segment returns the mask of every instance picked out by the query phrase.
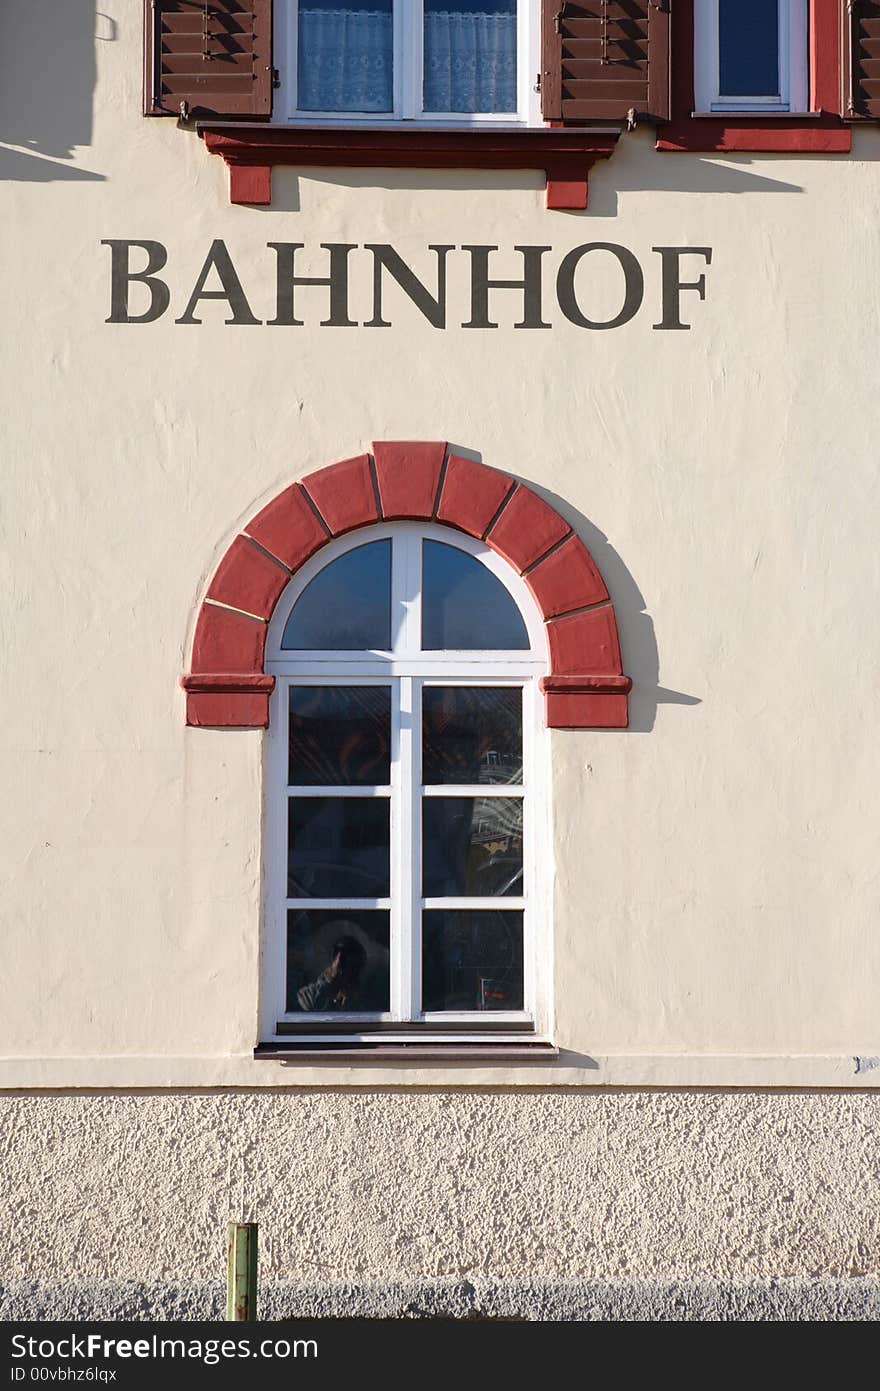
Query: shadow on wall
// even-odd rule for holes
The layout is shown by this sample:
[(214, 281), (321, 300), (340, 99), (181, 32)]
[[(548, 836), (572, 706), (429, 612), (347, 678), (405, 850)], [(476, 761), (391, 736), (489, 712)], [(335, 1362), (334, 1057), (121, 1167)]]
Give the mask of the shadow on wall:
[(659, 704), (670, 704), (690, 706), (701, 704), (699, 697), (659, 686), (659, 655), (653, 621), (647, 612), (644, 598), (628, 568), (602, 532), (589, 520), (562, 498), (528, 480), (522, 481), (540, 495), (569, 522), (589, 550), (604, 580), (612, 600), (618, 628), (624, 673), (632, 678), (633, 686), (629, 701), (629, 732), (646, 733), (653, 729)]
[[(554, 210), (549, 218), (585, 219), (617, 216), (619, 196), (641, 191), (738, 195), (761, 194), (802, 194), (803, 186), (777, 178), (774, 163), (787, 157), (763, 154), (698, 156), (693, 154), (659, 153), (654, 149), (655, 136), (646, 129), (622, 137), (611, 158), (596, 161), (589, 178), (589, 206), (587, 210)], [(466, 194), (474, 188), (474, 172), (466, 169), (295, 168), (278, 165), (273, 171), (271, 211), (298, 212), (301, 206), (300, 179), (316, 178), (342, 189), (374, 188), (403, 190), (415, 193), (427, 190)], [(545, 174), (539, 170), (488, 170), (481, 170), (477, 179), (482, 190), (534, 189), (543, 201)], [(824, 156), (798, 155), (798, 159), (828, 159)]]
[(116, 20), (96, 9), (96, 0), (28, 0), (24, 3), (0, 5), (0, 53), (4, 54), (3, 80), (0, 86), (0, 178), (25, 181), (102, 180), (105, 176), (61, 161), (72, 161), (76, 148), (90, 145), (92, 136), (92, 106), (96, 72), (97, 44), (116, 40)]

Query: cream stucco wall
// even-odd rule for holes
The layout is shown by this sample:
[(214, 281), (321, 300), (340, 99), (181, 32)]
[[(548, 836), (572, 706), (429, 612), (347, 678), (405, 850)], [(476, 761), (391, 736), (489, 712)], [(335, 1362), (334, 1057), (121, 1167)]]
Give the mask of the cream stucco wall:
[[(591, 548), (616, 604), (625, 669), (634, 679), (630, 731), (553, 733), (555, 1015), (560, 1064), (533, 1069), (296, 1070), (302, 1083), (440, 1081), (763, 1083), (869, 1085), (879, 1074), (876, 826), (880, 809), (878, 630), (873, 611), (880, 575), (875, 421), (880, 130), (856, 131), (853, 156), (719, 159), (655, 154), (647, 130), (623, 137), (613, 159), (594, 168), (589, 213), (547, 213), (538, 174), (280, 170), (270, 210), (230, 207), (225, 167), (192, 134), (140, 116), (140, 6), (106, 0), (89, 71), (57, 78), (56, 112), (77, 111), (69, 160), (49, 104), (32, 103), (33, 140), (20, 111), (1, 160), (5, 255), (4, 504), (0, 519), (3, 796), (0, 830), (6, 957), (0, 993), (0, 1083), (9, 1086), (289, 1085), (291, 1068), (250, 1060), (256, 1038), (261, 869), (261, 733), (185, 730), (178, 676), (186, 667), (196, 609), (216, 562), (244, 519), (291, 480), (385, 438), (443, 438), (526, 480), (563, 512)], [(303, 273), (324, 274), (323, 242), (389, 242), (427, 279), (435, 265), (428, 244), (497, 244), (496, 276), (521, 273), (517, 244), (546, 245), (548, 330), (513, 330), (520, 297), (496, 291), (498, 330), (468, 330), (468, 256), (450, 254), (449, 328), (433, 330), (393, 286), (385, 294), (393, 328), (324, 329), (326, 291), (304, 290), (306, 328), (224, 326), (225, 303), (202, 302), (202, 325), (176, 325), (213, 239), (224, 238), (258, 318), (273, 317), (274, 241), (304, 242)], [(628, 246), (645, 269), (645, 304), (626, 327), (594, 333), (565, 322), (551, 296), (554, 270), (567, 250), (593, 240)], [(172, 310), (153, 325), (109, 324), (110, 238), (152, 239), (167, 246)], [(706, 298), (681, 296), (689, 332), (660, 332), (660, 259), (653, 246), (711, 246)], [(614, 314), (621, 293), (611, 260), (595, 255), (578, 283), (593, 314)], [(352, 317), (369, 318), (370, 261), (352, 252)]]
[(6, 1098), (0, 1107), (5, 1147), (17, 1157), (0, 1197), (0, 1223), (7, 1232), (3, 1282), (10, 1289), (27, 1280), (174, 1282), (185, 1287), (218, 1278), (229, 1206), (239, 1213), (240, 1163), (245, 1164), (245, 1214), (260, 1223), (263, 1284), (293, 1279), (318, 1288), (333, 1281), (422, 1281), (448, 1277), (510, 1281), (666, 1280), (699, 1277), (737, 1283), (764, 1278), (877, 1276), (880, 1211), (876, 1202), (877, 1142), (875, 1099), (867, 1094), (797, 1094), (538, 1091), (325, 1093), (297, 1090), (246, 1096), (226, 1094)]

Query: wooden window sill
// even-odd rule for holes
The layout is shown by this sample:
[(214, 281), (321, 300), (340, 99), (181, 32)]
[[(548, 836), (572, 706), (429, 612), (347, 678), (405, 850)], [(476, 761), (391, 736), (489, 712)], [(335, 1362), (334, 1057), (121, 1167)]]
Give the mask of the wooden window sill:
[(694, 112), (687, 119), (659, 127), (656, 150), (668, 152), (712, 153), (762, 152), (767, 153), (849, 153), (851, 149), (851, 130), (838, 115), (825, 112), (796, 113), (784, 112), (746, 113), (714, 113)]
[(589, 171), (597, 159), (607, 158), (613, 152), (621, 131), (614, 126), (576, 130), (556, 127), (364, 126), (287, 124), (283, 126), (238, 122), (198, 122), (196, 127), (209, 151), (222, 157), (230, 170), (230, 199), (233, 204), (271, 205), (271, 171), (277, 165), (308, 167), (466, 169), (542, 169), (546, 176), (546, 207), (556, 209), (582, 209), (587, 207)]
[(416, 1039), (404, 1042), (328, 1042), (316, 1037), (308, 1040), (261, 1043), (254, 1050), (255, 1060), (291, 1062), (381, 1063), (390, 1062), (428, 1061), (440, 1063), (463, 1061), (478, 1063), (545, 1061), (559, 1057), (559, 1049), (550, 1042), (534, 1042), (494, 1040), (462, 1043), (449, 1042), (427, 1043)]

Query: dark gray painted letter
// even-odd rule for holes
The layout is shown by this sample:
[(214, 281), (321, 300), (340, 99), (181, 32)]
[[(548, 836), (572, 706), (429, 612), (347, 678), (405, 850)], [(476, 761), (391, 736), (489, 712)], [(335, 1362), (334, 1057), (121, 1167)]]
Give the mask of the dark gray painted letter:
[(348, 315), (348, 259), (350, 251), (356, 248), (356, 244), (320, 244), (330, 255), (330, 272), (328, 277), (297, 276), (294, 270), (296, 252), (304, 247), (303, 243), (267, 243), (276, 252), (277, 264), (276, 317), (268, 322), (271, 326), (303, 326), (304, 321), (295, 317), (294, 291), (296, 286), (324, 286), (330, 289), (330, 317), (321, 321), (321, 326), (358, 326)]
[[(193, 311), (201, 299), (219, 299), (227, 301), (232, 312), (232, 317), (225, 320), (226, 324), (241, 325), (257, 325), (262, 322), (253, 315), (224, 241), (218, 239), (213, 242), (183, 315), (176, 320), (176, 324), (200, 324), (202, 320), (195, 317)], [(204, 285), (212, 269), (216, 271), (222, 287), (218, 290), (205, 290)]]
[(662, 257), (662, 322), (653, 325), (653, 329), (672, 330), (689, 330), (692, 326), (682, 322), (680, 316), (680, 290), (697, 290), (701, 301), (705, 301), (706, 287), (706, 277), (702, 273), (695, 282), (683, 282), (680, 278), (680, 256), (685, 255), (702, 255), (708, 266), (712, 259), (712, 249), (707, 247), (652, 247)]
[[(598, 330), (617, 328), (630, 321), (640, 309), (644, 294), (644, 277), (638, 261), (631, 251), (618, 244), (595, 242), (576, 247), (566, 255), (560, 265), (557, 277), (557, 297), (561, 310), (570, 321), (580, 327)], [(605, 250), (615, 256), (623, 269), (625, 280), (625, 293), (623, 306), (617, 316), (607, 321), (592, 321), (583, 314), (577, 301), (574, 284), (576, 271), (581, 259), (588, 253), (596, 250)]]
[(428, 248), (437, 254), (437, 296), (433, 296), (390, 244), (365, 244), (365, 249), (373, 252), (373, 318), (364, 324), (368, 327), (388, 327), (392, 325), (382, 316), (382, 271), (386, 270), (434, 328), (446, 328), (446, 260), (448, 252), (456, 248), (448, 245), (432, 245)]
[(523, 319), (514, 324), (514, 328), (551, 328), (542, 318), (542, 257), (551, 248), (547, 246), (517, 246), (513, 248), (522, 254), (524, 275), (523, 280), (494, 280), (489, 278), (488, 265), (490, 252), (498, 250), (498, 246), (466, 245), (461, 248), (471, 254), (471, 319), (462, 324), (462, 328), (497, 328), (498, 324), (490, 320), (488, 314), (488, 289), (507, 288), (523, 292)]
[[(151, 241), (105, 239), (100, 243), (111, 247), (111, 312), (105, 323), (147, 323), (155, 321), (167, 310), (170, 300), (168, 285), (155, 274), (165, 266), (167, 259), (167, 251), (162, 243)], [(150, 305), (142, 315), (129, 314), (129, 286), (133, 280), (146, 285), (150, 293)], [(131, 247), (141, 248), (147, 252), (147, 265), (143, 271), (132, 271), (129, 266)]]

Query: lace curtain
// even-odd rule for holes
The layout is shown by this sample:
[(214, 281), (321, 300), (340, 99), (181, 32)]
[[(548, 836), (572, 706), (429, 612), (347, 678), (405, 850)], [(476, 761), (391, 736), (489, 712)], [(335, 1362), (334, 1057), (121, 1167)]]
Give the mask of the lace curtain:
[[(378, 0), (375, 9), (318, 9), (300, 5), (298, 54), (299, 110), (389, 113), (393, 108), (393, 21), (391, 4)], [(426, 9), (424, 35), (424, 111), (430, 112), (470, 113), (515, 112), (517, 105), (516, 78), (516, 16), (514, 4), (510, 14)]]
[(298, 105), (301, 110), (368, 112), (391, 112), (393, 108), (393, 20), (391, 3), (370, 10), (299, 8), (298, 53)]
[(424, 23), (424, 75), (423, 104), (425, 112), (475, 113), (515, 112), (517, 108), (516, 8), (513, 4), (511, 13), (426, 11)]

